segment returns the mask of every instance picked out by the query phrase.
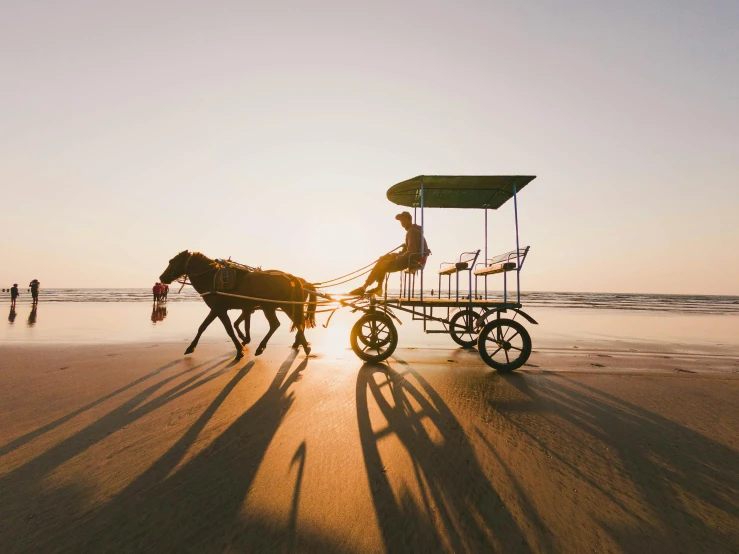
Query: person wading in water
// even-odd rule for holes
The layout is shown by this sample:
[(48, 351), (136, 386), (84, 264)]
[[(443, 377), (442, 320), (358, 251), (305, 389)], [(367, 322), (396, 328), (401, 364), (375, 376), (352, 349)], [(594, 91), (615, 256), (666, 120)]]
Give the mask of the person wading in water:
[(410, 212), (404, 211), (395, 217), (406, 231), (406, 240), (399, 253), (389, 254), (380, 257), (367, 278), (365, 284), (352, 291), (352, 295), (362, 295), (372, 283), (377, 282), (378, 286), (369, 292), (373, 294), (381, 294), (383, 284), (386, 274), (403, 270), (415, 265), (424, 266), (430, 251), (422, 232), (421, 226), (414, 224)]
[(11, 297), (11, 308), (15, 308), (16, 302), (17, 299), (19, 295), (19, 291), (17, 283), (12, 285), (14, 286), (10, 289)]
[(40, 285), (39, 281), (36, 279), (32, 280), (29, 285), (30, 288), (33, 301), (32, 304), (37, 304), (38, 302), (39, 289)]

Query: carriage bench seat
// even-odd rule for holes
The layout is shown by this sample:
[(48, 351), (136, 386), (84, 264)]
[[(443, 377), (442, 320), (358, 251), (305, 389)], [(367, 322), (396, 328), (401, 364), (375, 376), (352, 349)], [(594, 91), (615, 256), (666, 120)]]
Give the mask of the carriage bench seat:
[(440, 275), (452, 275), (460, 271), (465, 270), (469, 268), (469, 262), (458, 262), (454, 264), (442, 269), (437, 273)]
[(505, 262), (491, 265), (474, 271), (474, 275), (478, 276), (482, 276), (496, 274), (514, 270), (516, 269), (516, 262)]
[(425, 265), (418, 263), (414, 262), (409, 265), (409, 267), (403, 270), (403, 273), (410, 274), (414, 274), (418, 271), (422, 271), (424, 269)]

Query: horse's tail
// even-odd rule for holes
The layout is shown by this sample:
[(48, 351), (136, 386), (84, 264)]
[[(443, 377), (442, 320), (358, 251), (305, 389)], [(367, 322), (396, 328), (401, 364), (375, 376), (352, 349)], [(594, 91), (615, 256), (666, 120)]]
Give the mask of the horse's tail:
[(309, 283), (306, 283), (307, 286), (306, 289), (308, 292), (308, 299), (306, 311), (305, 316), (305, 326), (308, 328), (314, 328), (316, 325), (316, 320), (315, 318), (317, 302), (317, 296), (315, 290), (315, 286)]
[(303, 286), (301, 280), (291, 275), (288, 275), (291, 284), (292, 290), (291, 300), (294, 304), (291, 304), (291, 318), (292, 322), (291, 331), (303, 331), (305, 326), (304, 302), (305, 300)]

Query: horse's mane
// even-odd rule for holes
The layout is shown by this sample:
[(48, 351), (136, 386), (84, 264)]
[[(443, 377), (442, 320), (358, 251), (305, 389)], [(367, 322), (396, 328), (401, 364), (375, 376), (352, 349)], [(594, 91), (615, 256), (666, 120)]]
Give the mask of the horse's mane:
[(205, 255), (200, 252), (191, 252), (191, 256), (197, 258), (203, 259), (210, 263), (214, 263), (214, 260)]

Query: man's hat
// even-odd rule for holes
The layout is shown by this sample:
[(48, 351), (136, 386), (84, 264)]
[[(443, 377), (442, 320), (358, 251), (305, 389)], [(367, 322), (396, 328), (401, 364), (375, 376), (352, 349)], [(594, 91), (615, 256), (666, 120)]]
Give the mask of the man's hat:
[(407, 211), (405, 211), (395, 216), (395, 219), (400, 221), (401, 220), (405, 219), (410, 220), (412, 221), (412, 217), (410, 213)]

